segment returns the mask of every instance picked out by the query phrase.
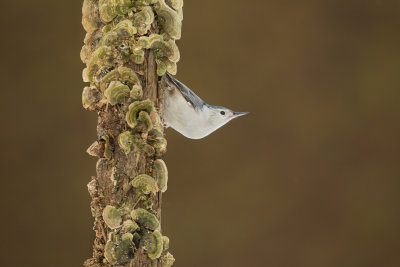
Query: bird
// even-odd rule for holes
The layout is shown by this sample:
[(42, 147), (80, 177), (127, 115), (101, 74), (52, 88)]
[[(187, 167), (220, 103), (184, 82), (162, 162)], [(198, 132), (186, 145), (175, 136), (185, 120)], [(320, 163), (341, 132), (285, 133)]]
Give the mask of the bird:
[(164, 120), (166, 128), (170, 127), (189, 139), (201, 139), (209, 135), (233, 119), (246, 115), (249, 112), (235, 112), (225, 107), (219, 106), (215, 106), (207, 104), (190, 89), (167, 72), (165, 79), (166, 87), (164, 98), (163, 120)]

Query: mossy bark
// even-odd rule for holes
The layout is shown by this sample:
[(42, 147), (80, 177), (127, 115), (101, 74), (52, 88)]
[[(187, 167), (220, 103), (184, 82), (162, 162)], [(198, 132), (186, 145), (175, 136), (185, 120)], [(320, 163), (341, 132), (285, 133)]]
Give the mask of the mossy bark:
[[(84, 82), (90, 82), (90, 86), (84, 89), (82, 99), (85, 108), (98, 113), (97, 139), (88, 150), (89, 154), (99, 158), (96, 167), (97, 174), (88, 185), (88, 190), (92, 200), (90, 206), (95, 220), (94, 225), (95, 237), (93, 249), (93, 257), (83, 264), (87, 267), (114, 266), (159, 267), (170, 267), (174, 261), (173, 256), (168, 251), (169, 239), (161, 235), (161, 214), (162, 192), (166, 191), (167, 171), (163, 162), (159, 164), (166, 151), (166, 142), (161, 117), (165, 82), (162, 77), (166, 71), (173, 73), (176, 69), (176, 64), (179, 59), (179, 52), (174, 42), (177, 29), (168, 25), (181, 26), (182, 5), (178, 11), (167, 6), (164, 0), (139, 1), (125, 0), (114, 1), (108, 0), (84, 0), (83, 13), (83, 25), (87, 32), (81, 55), (82, 61), (88, 65), (83, 74)], [(140, 30), (134, 27), (136, 15), (147, 5), (148, 12), (154, 11), (156, 15), (150, 25), (140, 24)], [(158, 43), (163, 43), (166, 49), (164, 54), (156, 45), (147, 47), (138, 44), (139, 38), (149, 38), (155, 35)], [(144, 219), (153, 220), (150, 224), (142, 222), (134, 216), (132, 211), (141, 208), (145, 209), (150, 215)], [(150, 191), (145, 185), (134, 184), (135, 177), (145, 174), (150, 178), (152, 186)], [(167, 65), (173, 68), (161, 68)]]
[[(106, 266), (120, 266), (155, 267), (162, 266), (159, 260), (151, 260), (143, 249), (138, 249), (135, 253), (134, 258), (127, 265), (112, 265), (108, 264), (104, 256), (104, 251), (109, 235), (113, 231), (107, 227), (102, 217), (102, 212), (107, 205), (116, 206), (120, 206), (128, 203), (132, 204), (138, 201), (136, 193), (129, 183), (137, 174), (153, 174), (153, 163), (156, 158), (155, 156), (147, 156), (146, 153), (138, 148), (134, 148), (128, 155), (119, 147), (117, 137), (128, 128), (125, 119), (126, 111), (123, 110), (128, 107), (114, 106), (105, 106), (98, 111), (98, 123), (97, 130), (100, 143), (105, 141), (101, 137), (107, 134), (110, 138), (110, 143), (113, 151), (111, 160), (101, 156), (96, 165), (97, 177), (92, 177), (92, 181), (88, 184), (89, 192), (92, 198), (91, 209), (95, 219), (94, 230), (96, 234), (93, 249), (93, 257), (85, 262), (85, 266), (89, 267)], [(151, 52), (148, 52), (144, 66), (132, 66), (143, 74), (142, 79), (144, 99), (149, 99), (156, 103), (156, 107), (160, 107), (161, 103), (159, 96), (163, 90), (159, 85), (156, 70), (156, 66)], [(161, 213), (162, 193), (159, 192), (152, 197), (153, 206), (152, 209), (156, 214), (161, 223)], [(135, 207), (142, 207), (143, 203), (140, 201)]]

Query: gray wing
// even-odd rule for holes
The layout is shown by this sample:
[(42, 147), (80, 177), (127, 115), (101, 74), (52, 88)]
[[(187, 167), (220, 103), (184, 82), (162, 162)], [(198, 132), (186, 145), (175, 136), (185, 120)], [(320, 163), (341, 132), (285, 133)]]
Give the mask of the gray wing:
[(172, 84), (176, 86), (188, 103), (189, 102), (194, 108), (198, 109), (201, 109), (205, 104), (205, 102), (200, 98), (191, 90), (185, 85), (176, 79), (171, 75), (168, 72), (166, 75), (168, 80), (171, 81)]

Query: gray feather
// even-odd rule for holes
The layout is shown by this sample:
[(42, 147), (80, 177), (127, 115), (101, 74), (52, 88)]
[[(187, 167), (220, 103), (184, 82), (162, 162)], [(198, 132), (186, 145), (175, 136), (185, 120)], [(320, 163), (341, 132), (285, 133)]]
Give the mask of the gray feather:
[(185, 85), (176, 79), (171, 75), (168, 72), (166, 75), (168, 80), (172, 82), (177, 88), (185, 99), (188, 102), (196, 109), (202, 109), (205, 104), (206, 106), (206, 103), (191, 90)]

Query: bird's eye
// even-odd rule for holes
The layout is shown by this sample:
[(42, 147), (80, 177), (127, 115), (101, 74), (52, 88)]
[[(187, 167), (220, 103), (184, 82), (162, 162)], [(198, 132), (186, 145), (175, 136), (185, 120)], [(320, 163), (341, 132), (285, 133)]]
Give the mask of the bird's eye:
[(220, 113), (221, 115), (225, 115), (225, 111), (221, 111)]

